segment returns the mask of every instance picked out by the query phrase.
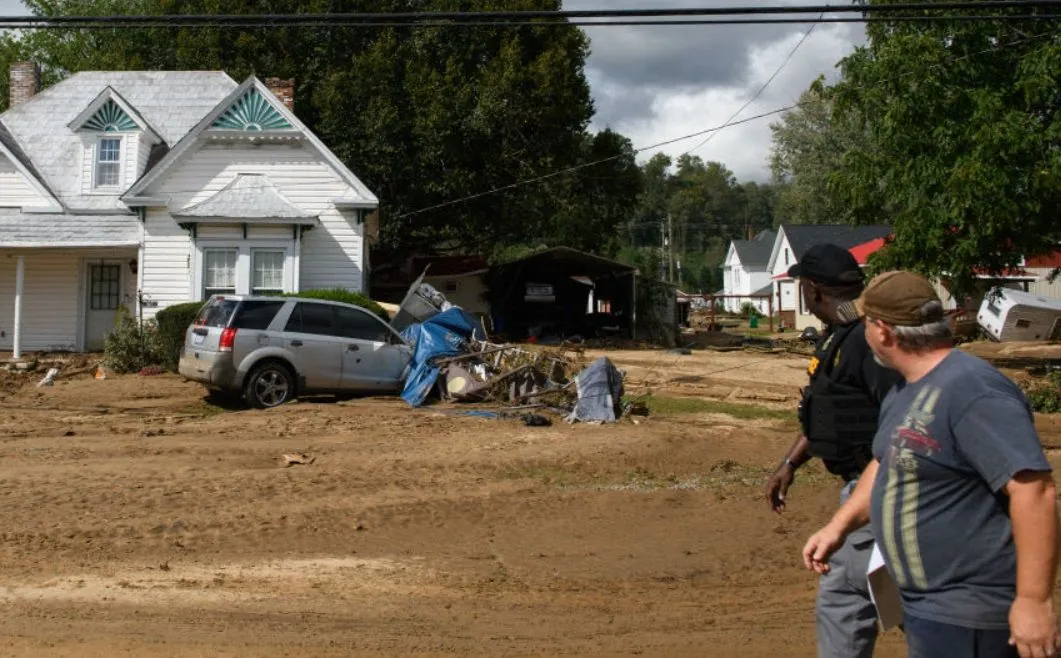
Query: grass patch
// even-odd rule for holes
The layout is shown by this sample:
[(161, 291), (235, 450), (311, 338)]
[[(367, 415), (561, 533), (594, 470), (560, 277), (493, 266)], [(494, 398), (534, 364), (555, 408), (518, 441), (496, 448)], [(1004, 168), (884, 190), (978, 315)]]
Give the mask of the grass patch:
[(652, 395), (632, 401), (645, 403), (651, 414), (663, 416), (702, 413), (713, 413), (729, 415), (735, 418), (749, 420), (756, 419), (779, 420), (793, 420), (796, 416), (795, 410), (780, 409), (774, 409), (752, 404), (743, 404), (697, 398), (658, 396)]

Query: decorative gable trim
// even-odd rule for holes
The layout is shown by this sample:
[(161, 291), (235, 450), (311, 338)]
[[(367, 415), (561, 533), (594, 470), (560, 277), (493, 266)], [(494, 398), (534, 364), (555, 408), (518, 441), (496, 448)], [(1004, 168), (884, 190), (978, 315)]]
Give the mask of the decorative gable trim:
[[(300, 135), (356, 194), (362, 208), (378, 208), (378, 199), (335, 155), (332, 151), (289, 110), (262, 82), (252, 75), (224, 99), (178, 142), (170, 150), (156, 165), (136, 182), (121, 198), (129, 205), (154, 183), (162, 178), (167, 171), (185, 159), (204, 132), (208, 131), (229, 109), (251, 89), (256, 90), (261, 98), (293, 128), (285, 135)], [(213, 129), (214, 134), (238, 134), (251, 137), (257, 133), (225, 129)]]
[(211, 129), (233, 130), (251, 132), (258, 132), (276, 130), (290, 130), (294, 128), (275, 107), (267, 101), (256, 87), (251, 87), (239, 98), (226, 109), (211, 125)]
[(162, 138), (140, 114), (109, 85), (67, 125), (73, 131), (86, 130), (104, 132), (131, 132), (140, 130), (151, 136), (155, 143), (163, 142)]
[(86, 121), (82, 127), (103, 132), (123, 132), (134, 131), (139, 127), (114, 101), (109, 99)]

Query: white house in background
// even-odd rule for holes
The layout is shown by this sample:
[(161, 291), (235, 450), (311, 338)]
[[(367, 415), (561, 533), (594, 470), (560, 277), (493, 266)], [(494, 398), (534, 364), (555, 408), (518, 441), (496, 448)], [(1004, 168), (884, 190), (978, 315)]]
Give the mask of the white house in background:
[(798, 294), (798, 282), (788, 277), (787, 272), (791, 265), (795, 264), (809, 248), (817, 244), (830, 243), (849, 249), (889, 235), (891, 231), (890, 227), (882, 225), (854, 226), (848, 225), (812, 225), (782, 224), (775, 239), (768, 266), (774, 286), (775, 308), (780, 309), (781, 320), (786, 328), (801, 330), (806, 326), (816, 325), (817, 321), (805, 308), (802, 296)]
[(240, 84), (221, 71), (82, 72), (40, 92), (38, 66), (24, 61), (11, 66), (11, 108), (0, 115), (0, 350), (97, 350), (123, 313), (149, 317), (170, 304), (201, 300), (213, 293), (295, 292), (315, 288), (364, 289), (366, 264), (364, 221), (379, 201), (293, 113), (293, 82), (267, 78), (268, 86), (252, 76)]
[[(750, 297), (754, 295), (770, 295), (772, 291), (771, 275), (768, 269), (771, 253), (777, 234), (770, 230), (764, 230), (749, 240), (737, 240), (731, 241), (723, 266), (723, 289), (721, 294), (726, 296), (723, 301), (724, 307), (727, 311), (738, 312), (745, 303), (751, 302), (763, 314), (767, 313), (771, 305), (767, 299)], [(748, 296), (745, 298), (728, 297), (732, 295)]]

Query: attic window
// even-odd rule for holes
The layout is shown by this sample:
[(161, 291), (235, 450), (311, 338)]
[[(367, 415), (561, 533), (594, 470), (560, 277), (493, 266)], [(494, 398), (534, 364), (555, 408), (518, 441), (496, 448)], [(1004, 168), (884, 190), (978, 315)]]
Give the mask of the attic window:
[(121, 139), (116, 137), (99, 139), (95, 168), (95, 187), (115, 187), (119, 184), (120, 174)]
[(214, 122), (212, 127), (221, 129), (254, 132), (270, 130), (292, 129), (291, 125), (262, 95), (256, 88), (252, 88), (234, 103)]
[(112, 100), (108, 100), (100, 107), (92, 117), (85, 122), (85, 128), (105, 132), (132, 131), (138, 129), (137, 125), (119, 105)]

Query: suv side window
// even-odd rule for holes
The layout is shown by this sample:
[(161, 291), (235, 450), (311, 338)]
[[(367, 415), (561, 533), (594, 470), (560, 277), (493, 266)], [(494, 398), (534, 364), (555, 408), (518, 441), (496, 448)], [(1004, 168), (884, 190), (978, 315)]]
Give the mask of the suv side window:
[(231, 326), (239, 329), (258, 330), (266, 330), (285, 303), (281, 300), (275, 301), (262, 301), (250, 300), (242, 303), (236, 313)]
[(379, 320), (367, 313), (359, 310), (341, 307), (337, 307), (338, 321), (338, 335), (347, 338), (384, 343), (388, 342), (391, 336), (390, 332)]
[(334, 307), (330, 305), (299, 302), (292, 312), (284, 331), (290, 332), (321, 335), (336, 335), (334, 328)]

